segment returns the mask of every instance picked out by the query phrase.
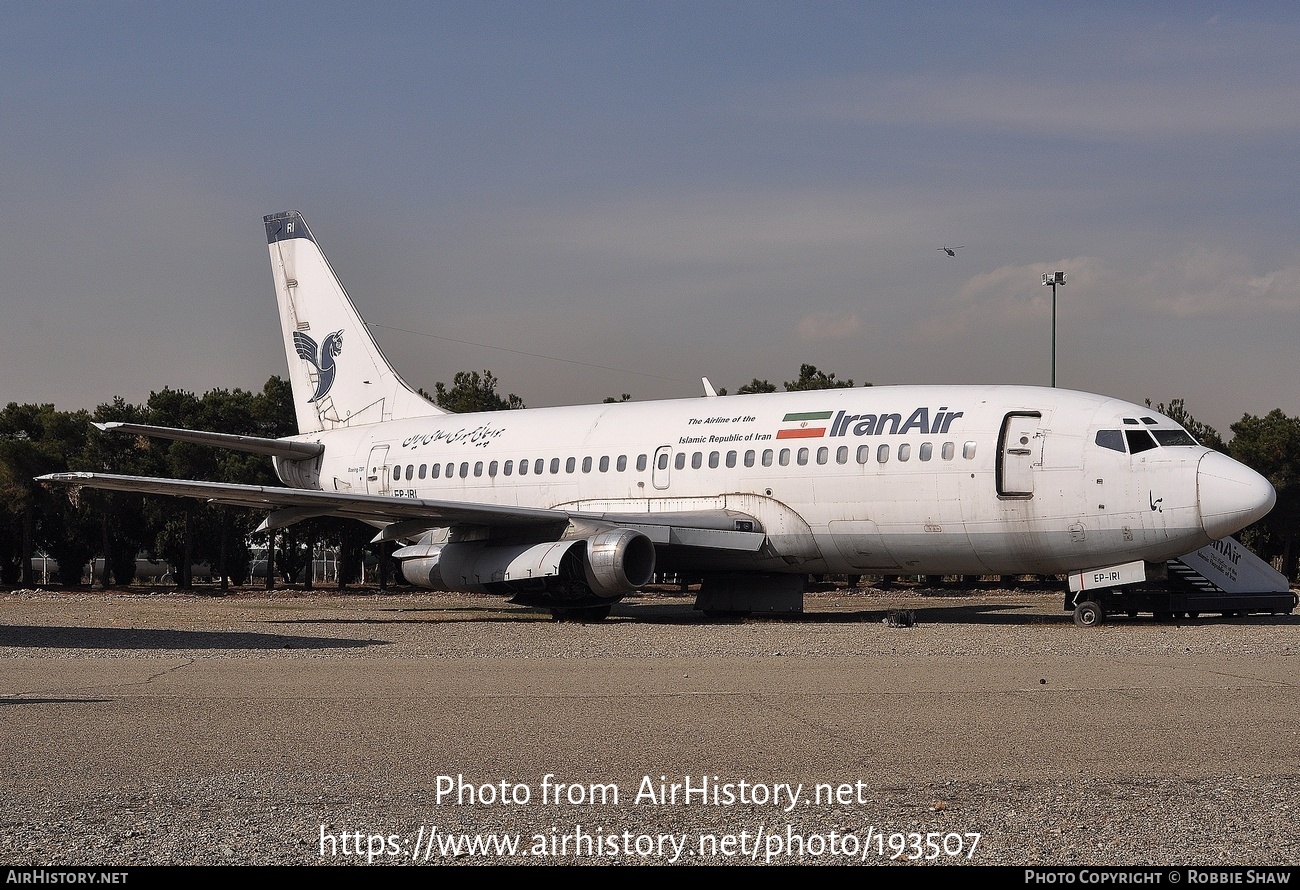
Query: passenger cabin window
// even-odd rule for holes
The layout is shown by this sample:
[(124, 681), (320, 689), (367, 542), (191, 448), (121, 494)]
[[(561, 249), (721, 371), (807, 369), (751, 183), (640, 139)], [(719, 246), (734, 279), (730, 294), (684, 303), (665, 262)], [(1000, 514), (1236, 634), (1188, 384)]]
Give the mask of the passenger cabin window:
[(663, 470), (667, 469), (669, 460), (669, 456), (666, 452), (658, 455), (658, 469)]
[(945, 442), (942, 447), (941, 452), (942, 459), (946, 461), (952, 460), (955, 455), (955, 442)]
[(684, 470), (686, 463), (686, 455), (684, 452), (680, 452), (675, 455), (674, 465), (677, 470)]
[(871, 445), (862, 445), (857, 449), (856, 460), (858, 464), (866, 464), (870, 459), (871, 449)]
[(743, 461), (745, 467), (752, 467), (755, 465), (756, 457), (756, 452), (753, 450), (746, 450)]
[(898, 446), (897, 453), (897, 459), (900, 461), (907, 461), (910, 457), (911, 445), (908, 443), (903, 443)]
[(876, 456), (877, 462), (883, 464), (888, 462), (889, 458), (889, 445), (886, 444), (882, 444), (877, 447)]
[(800, 448), (797, 452), (797, 462), (799, 466), (807, 465), (809, 458), (809, 448)]
[(574, 472), (576, 468), (576, 458), (570, 457), (566, 459), (565, 468), (565, 472), (570, 474)]
[(647, 467), (647, 455), (644, 454), (637, 456), (636, 467), (638, 471), (645, 471)]
[(921, 461), (929, 461), (932, 456), (932, 443), (927, 442), (920, 444), (918, 456)]
[(976, 452), (976, 442), (972, 441), (966, 441), (963, 446), (963, 459), (974, 459)]
[(1126, 452), (1123, 436), (1121, 430), (1099, 430), (1096, 434), (1095, 441), (1098, 446), (1122, 453)]
[(842, 465), (848, 463), (849, 457), (849, 450), (848, 446), (838, 446), (836, 454), (836, 462)]
[(609, 456), (602, 456), (599, 460), (599, 472), (604, 473), (609, 471)]
[[(539, 458), (534, 461), (533, 472), (535, 475), (539, 475), (543, 473), (545, 463), (545, 459)], [(558, 468), (558, 460), (556, 464)]]
[(584, 456), (582, 463), (582, 473), (591, 473), (593, 462), (591, 456)]

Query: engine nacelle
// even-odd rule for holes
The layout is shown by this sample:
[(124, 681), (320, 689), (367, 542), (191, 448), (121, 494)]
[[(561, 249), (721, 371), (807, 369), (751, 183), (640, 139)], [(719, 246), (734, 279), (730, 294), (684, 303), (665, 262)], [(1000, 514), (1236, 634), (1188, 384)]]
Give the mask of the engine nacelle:
[(655, 566), (654, 545), (646, 535), (630, 529), (611, 529), (588, 537), (533, 544), (494, 544), (487, 542), (422, 543), (399, 550), (393, 555), (402, 561), (402, 574), (412, 585), (443, 590), (510, 595), (527, 602), (569, 604), (614, 600), (650, 582)]
[(645, 585), (652, 580), (655, 564), (655, 552), (653, 544), (645, 534), (629, 529), (616, 529), (596, 534), (586, 540), (586, 558), (584, 566), (588, 583), (594, 592), (601, 596), (620, 596)]

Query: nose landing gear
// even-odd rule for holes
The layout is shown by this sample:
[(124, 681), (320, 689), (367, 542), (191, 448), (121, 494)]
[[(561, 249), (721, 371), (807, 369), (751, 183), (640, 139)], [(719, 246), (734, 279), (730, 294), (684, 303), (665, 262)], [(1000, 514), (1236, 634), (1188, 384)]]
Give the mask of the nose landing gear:
[(1073, 623), (1080, 628), (1088, 628), (1097, 627), (1105, 622), (1105, 612), (1098, 603), (1091, 600), (1078, 602), (1073, 613)]

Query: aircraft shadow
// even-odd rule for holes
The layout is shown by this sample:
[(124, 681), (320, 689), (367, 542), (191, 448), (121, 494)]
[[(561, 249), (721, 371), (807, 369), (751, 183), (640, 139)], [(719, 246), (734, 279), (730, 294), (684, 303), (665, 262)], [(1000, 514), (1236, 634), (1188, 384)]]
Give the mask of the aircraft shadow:
[(0, 706), (13, 705), (71, 704), (96, 703), (105, 703), (113, 701), (113, 699), (101, 698), (69, 697), (61, 697), (53, 698), (49, 697), (37, 698), (14, 698), (0, 697)]
[[(1028, 626), (1069, 624), (1073, 620), (1071, 614), (1063, 611), (1061, 615), (1025, 614), (1021, 604), (970, 604), (900, 609), (869, 609), (865, 610), (788, 613), (755, 613), (732, 621), (779, 623), (820, 624), (888, 624), (892, 618), (905, 620), (908, 613), (916, 625), (933, 624), (970, 624)], [(727, 623), (728, 619), (707, 616), (688, 605), (676, 604), (633, 604), (614, 606), (611, 617), (632, 619), (648, 623), (679, 624)]]
[(390, 641), (328, 638), (240, 632), (194, 631), (154, 629), (0, 625), (0, 647), (143, 650), (261, 650), (361, 648), (386, 644)]
[(549, 614), (538, 610), (518, 609), (495, 609), (486, 606), (480, 607), (433, 608), (399, 610), (407, 615), (421, 615), (425, 617), (379, 618), (326, 618), (280, 619), (263, 622), (268, 624), (295, 625), (299, 624), (316, 625), (396, 625), (401, 624), (424, 625), (437, 622), (439, 616), (457, 616), (453, 620), (480, 623), (517, 623), (521, 621), (549, 620)]

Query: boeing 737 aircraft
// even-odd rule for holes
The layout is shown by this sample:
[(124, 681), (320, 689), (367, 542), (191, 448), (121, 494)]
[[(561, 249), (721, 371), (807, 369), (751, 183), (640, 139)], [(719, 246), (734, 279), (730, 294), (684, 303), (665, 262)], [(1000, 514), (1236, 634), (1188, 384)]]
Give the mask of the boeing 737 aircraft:
[(1141, 581), (1147, 563), (1162, 563), (1232, 534), (1268, 513), (1276, 493), (1260, 474), (1196, 442), (1178, 423), (1148, 408), (1100, 395), (1031, 386), (887, 386), (450, 414), (416, 393), (386, 361), (299, 213), (287, 211), (264, 220), (300, 434), (281, 440), (124, 424), (100, 427), (268, 454), (286, 488), (87, 473), (42, 477), (63, 484), (186, 497), (268, 510), (263, 528), (284, 527), (305, 518), (328, 515), (357, 518), (379, 529), (375, 540), (403, 543), (394, 554), (411, 584), (432, 588), (499, 594), (563, 617), (600, 618), (618, 600), (665, 571), (703, 578), (696, 606), (706, 612), (799, 611), (809, 574), (1070, 574), (1077, 590)]

